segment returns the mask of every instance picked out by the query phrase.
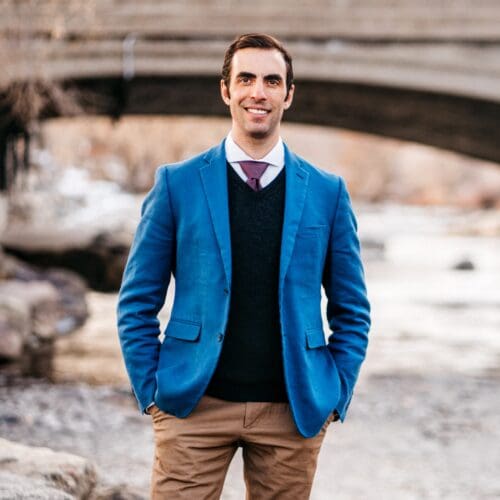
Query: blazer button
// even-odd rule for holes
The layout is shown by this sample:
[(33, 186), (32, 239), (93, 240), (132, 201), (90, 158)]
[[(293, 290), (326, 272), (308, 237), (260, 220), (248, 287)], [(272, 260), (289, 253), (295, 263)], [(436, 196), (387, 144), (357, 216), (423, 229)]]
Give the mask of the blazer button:
[(229, 289), (228, 288), (224, 288), (224, 292), (226, 295), (229, 294)]
[(222, 342), (224, 338), (224, 334), (220, 333), (217, 336), (217, 338), (218, 342)]

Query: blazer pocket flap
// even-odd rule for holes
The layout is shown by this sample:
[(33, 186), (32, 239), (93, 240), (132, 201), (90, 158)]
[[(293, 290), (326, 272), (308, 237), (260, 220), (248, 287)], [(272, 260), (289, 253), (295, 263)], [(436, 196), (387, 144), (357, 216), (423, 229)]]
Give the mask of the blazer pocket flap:
[(165, 332), (165, 336), (183, 340), (188, 341), (196, 341), (199, 337), (201, 328), (201, 324), (196, 323), (192, 322), (187, 322), (176, 320), (170, 320)]
[(322, 347), (326, 345), (323, 329), (321, 328), (311, 328), (306, 331), (306, 336), (307, 348), (312, 349)]

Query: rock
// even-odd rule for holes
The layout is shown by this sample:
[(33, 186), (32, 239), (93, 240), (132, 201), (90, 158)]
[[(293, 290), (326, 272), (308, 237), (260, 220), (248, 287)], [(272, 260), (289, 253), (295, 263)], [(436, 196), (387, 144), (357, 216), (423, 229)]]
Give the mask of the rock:
[(102, 487), (96, 490), (91, 496), (91, 500), (147, 500), (148, 496), (142, 492), (138, 490), (127, 485), (120, 485), (109, 487)]
[(0, 471), (0, 500), (26, 499), (41, 500), (74, 500), (73, 496), (47, 485), (44, 481), (37, 479), (24, 477), (20, 475), (8, 472)]
[(0, 280), (4, 280), (13, 279), (24, 281), (36, 280), (39, 274), (33, 267), (26, 263), (10, 255), (3, 253), (2, 269), (2, 273), (0, 276)]
[(66, 270), (58, 269), (49, 269), (41, 273), (41, 276), (53, 285), (57, 289), (61, 311), (65, 312), (58, 320), (56, 328), (59, 335), (70, 333), (77, 328), (84, 324), (88, 316), (88, 312), (87, 303), (85, 299), (87, 288), (84, 280), (74, 273)]
[(88, 285), (99, 291), (114, 291), (118, 290), (136, 225), (139, 219), (140, 207), (143, 197), (131, 195), (122, 191), (114, 183), (101, 181), (92, 181), (84, 170), (74, 169), (66, 169), (49, 183), (39, 189), (19, 193), (11, 203), (8, 222), (4, 231), (0, 235), (0, 241), (6, 252), (30, 263), (46, 269), (53, 267), (69, 269), (83, 277)]
[(55, 349), (53, 339), (47, 340), (40, 339), (32, 335), (30, 335), (24, 347), (23, 353), (19, 361), (18, 365), (21, 375), (37, 377), (44, 377), (52, 379), (53, 375), (53, 364)]
[(475, 266), (473, 262), (469, 259), (465, 258), (454, 265), (453, 268), (455, 270), (466, 271), (470, 271), (475, 270)]
[(88, 311), (85, 297), (87, 289), (84, 281), (76, 274), (67, 270), (55, 269), (40, 270), (11, 256), (4, 256), (4, 280), (0, 282), (0, 297), (10, 295), (16, 297), (21, 296), (23, 302), (28, 303), (33, 321), (37, 323), (37, 335), (44, 338), (69, 333), (84, 323), (88, 316)]
[(19, 298), (12, 297), (0, 294), (0, 358), (11, 360), (19, 359), (22, 355), (26, 341), (31, 331), (31, 324), (30, 311), (28, 305)]
[(15, 246), (10, 243), (6, 247), (11, 254), (42, 268), (55, 267), (68, 269), (82, 276), (91, 288), (100, 291), (111, 292), (119, 289), (131, 242), (130, 234), (125, 238), (120, 234), (102, 232), (94, 236), (88, 243), (81, 247), (70, 245), (55, 250), (44, 248), (34, 249)]
[[(0, 438), (0, 462), (2, 466), (2, 475), (0, 475), (0, 492), (10, 491), (15, 494), (11, 497), (6, 496), (0, 498), (22, 498), (79, 499), (87, 499), (95, 488), (97, 481), (97, 472), (95, 466), (84, 458), (64, 452), (56, 452), (47, 448), (27, 446)], [(56, 491), (50, 496), (45, 496), (43, 489)], [(15, 492), (16, 488), (24, 488), (25, 483), (28, 491)], [(36, 494), (32, 489), (37, 485)]]
[(3, 280), (0, 280), (0, 359), (17, 361), (22, 373), (26, 375), (51, 377), (54, 342), (58, 336), (69, 334), (84, 324), (88, 315), (85, 282), (75, 274), (68, 271), (55, 269), (39, 270), (10, 256), (4, 255), (2, 259)]
[(47, 282), (43, 281), (36, 281), (24, 282), (12, 280), (0, 282), (0, 296), (13, 298), (24, 302), (28, 308), (31, 321), (31, 332), (36, 336), (42, 339), (46, 339), (53, 338), (57, 333), (57, 321), (61, 314), (59, 306), (59, 298), (58, 293), (54, 286)]

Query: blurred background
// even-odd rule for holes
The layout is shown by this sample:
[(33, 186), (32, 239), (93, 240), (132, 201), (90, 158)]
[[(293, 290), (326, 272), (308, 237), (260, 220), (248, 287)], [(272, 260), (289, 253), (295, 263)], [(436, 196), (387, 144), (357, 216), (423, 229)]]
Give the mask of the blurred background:
[[(415, 2), (408, 0), (332, 0), (239, 2), (235, 0), (152, 1), (108, 0), (0, 0), (0, 464), (0, 498), (58, 498), (147, 499), (153, 452), (150, 418), (139, 415), (122, 363), (115, 323), (117, 291), (144, 197), (160, 164), (182, 160), (219, 142), (231, 128), (228, 113), (218, 94), (223, 52), (237, 34), (260, 31), (280, 37), (294, 57), (296, 92), (293, 107), (286, 113), (281, 136), (293, 150), (321, 168), (345, 177), (356, 208), (373, 320), (369, 350), (346, 422), (331, 424), (320, 457), (312, 499), (500, 499), (500, 393), (500, 5), (496, 0)], [(245, 497), (239, 454), (230, 467), (222, 499), (231, 500)], [(163, 325), (169, 316), (174, 284), (161, 315)]]

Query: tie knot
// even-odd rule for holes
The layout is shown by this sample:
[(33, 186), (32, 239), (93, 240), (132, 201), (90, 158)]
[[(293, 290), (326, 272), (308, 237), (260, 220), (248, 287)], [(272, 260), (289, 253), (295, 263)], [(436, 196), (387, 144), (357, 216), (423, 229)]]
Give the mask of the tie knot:
[(254, 179), (259, 180), (268, 166), (269, 164), (265, 162), (257, 161), (241, 161), (239, 163), (247, 177), (250, 179)]

